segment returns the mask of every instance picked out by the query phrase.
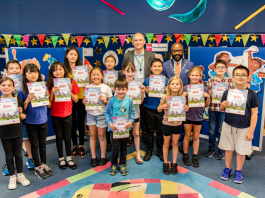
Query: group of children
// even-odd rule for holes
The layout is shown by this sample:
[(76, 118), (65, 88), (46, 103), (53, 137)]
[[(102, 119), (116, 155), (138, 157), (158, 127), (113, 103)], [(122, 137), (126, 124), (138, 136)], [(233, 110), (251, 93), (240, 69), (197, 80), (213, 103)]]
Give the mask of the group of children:
[[(31, 168), (35, 168), (35, 174), (42, 179), (54, 174), (46, 163), (46, 140), (48, 125), (47, 108), (51, 108), (51, 115), (53, 126), (56, 136), (56, 145), (58, 153), (60, 170), (69, 167), (73, 170), (77, 167), (71, 157), (78, 157), (82, 158), (86, 156), (84, 148), (85, 122), (89, 126), (90, 136), (91, 163), (92, 167), (105, 165), (108, 161), (105, 154), (110, 144), (110, 137), (112, 154), (110, 174), (114, 176), (119, 169), (121, 175), (127, 175), (126, 165), (127, 145), (127, 138), (113, 139), (112, 132), (118, 129), (113, 124), (113, 117), (122, 116), (128, 116), (129, 120), (125, 128), (133, 132), (136, 153), (135, 160), (137, 164), (142, 164), (143, 160), (149, 161), (152, 155), (154, 144), (154, 135), (156, 131), (157, 149), (158, 156), (163, 163), (163, 173), (167, 175), (171, 173), (177, 174), (178, 141), (181, 131), (182, 121), (168, 122), (168, 97), (183, 96), (187, 99), (184, 107), (186, 114), (186, 121), (183, 121), (185, 131), (183, 161), (186, 166), (193, 164), (194, 168), (200, 166), (197, 154), (199, 149), (199, 136), (203, 119), (203, 107), (189, 107), (187, 87), (183, 85), (179, 75), (166, 80), (166, 94), (161, 98), (149, 97), (149, 78), (145, 79), (144, 83), (140, 85), (141, 93), (141, 102), (144, 102), (147, 128), (146, 153), (142, 161), (140, 154), (140, 139), (139, 135), (140, 119), (140, 104), (134, 105), (132, 99), (127, 96), (128, 82), (133, 82), (136, 69), (133, 63), (129, 62), (122, 66), (122, 78), (118, 78), (114, 84), (114, 93), (109, 86), (103, 83), (103, 71), (100, 67), (89, 68), (89, 87), (101, 88), (100, 100), (102, 105), (101, 110), (85, 110), (85, 105), (88, 100), (84, 95), (84, 88), (77, 85), (73, 78), (73, 66), (82, 65), (78, 50), (74, 47), (69, 47), (66, 51), (64, 65), (58, 61), (52, 63), (49, 72), (47, 82), (49, 105), (32, 108), (31, 103), (34, 94), (29, 94), (27, 83), (42, 82), (40, 71), (35, 64), (29, 64), (24, 67), (22, 73), (22, 86), (18, 94), (19, 116), (23, 123), (0, 126), (0, 136), (6, 156), (6, 163), (10, 178), (8, 188), (15, 189), (17, 180), (25, 187), (31, 183), (23, 176), (22, 157), (22, 136), (29, 156), (29, 165), (34, 164)], [(237, 153), (237, 167), (235, 173), (235, 182), (242, 183), (243, 177), (241, 170), (244, 162), (244, 158), (251, 150), (251, 142), (257, 120), (257, 109), (261, 104), (258, 95), (247, 87), (247, 78), (250, 70), (243, 66), (236, 67), (233, 72), (233, 80), (225, 76), (227, 69), (227, 63), (221, 60), (215, 63), (216, 77), (209, 79), (208, 86), (204, 88), (205, 107), (209, 106), (209, 149), (204, 156), (209, 157), (215, 155), (215, 146), (216, 130), (221, 134), (217, 159), (223, 159), (225, 154), (226, 167), (223, 172), (221, 178), (227, 180), (232, 174), (231, 165), (234, 149)], [(223, 112), (228, 105), (227, 98), (228, 90), (224, 92), (221, 104), (211, 104), (212, 84), (217, 82), (229, 83), (229, 88), (248, 90), (248, 96), (245, 115), (236, 115)], [(59, 91), (59, 87), (54, 87), (53, 82), (54, 78), (71, 78), (71, 101), (65, 102), (55, 102), (55, 92)], [(9, 77), (3, 77), (0, 81), (1, 98), (13, 98), (14, 83)], [(203, 74), (199, 68), (194, 67), (189, 71), (190, 85), (198, 85)], [(163, 70), (163, 64), (161, 60), (155, 58), (152, 62), (150, 68), (153, 75), (160, 75)], [(16, 61), (8, 61), (7, 70), (8, 75), (21, 73), (20, 64)], [(114, 71), (116, 60), (112, 55), (106, 57), (105, 64), (108, 71)], [(193, 131), (193, 150), (192, 163), (189, 158), (188, 150), (191, 133)], [(99, 140), (101, 153), (99, 160), (96, 155), (96, 144), (97, 136)], [(168, 153), (171, 140), (172, 146), (173, 159), (170, 165), (168, 158)], [(77, 141), (76, 126), (79, 130), (79, 147)], [(65, 143), (66, 159), (63, 154), (63, 139)], [(15, 156), (17, 178), (15, 174), (13, 156)], [(71, 137), (74, 146), (71, 152)], [(110, 131), (109, 137), (108, 133), (106, 141), (106, 130)], [(118, 166), (118, 157), (120, 153), (119, 168)]]

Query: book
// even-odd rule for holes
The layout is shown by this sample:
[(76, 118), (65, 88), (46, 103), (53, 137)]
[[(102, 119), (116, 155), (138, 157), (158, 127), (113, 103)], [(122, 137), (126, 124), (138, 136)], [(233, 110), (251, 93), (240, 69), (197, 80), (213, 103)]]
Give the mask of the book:
[(87, 66), (77, 66), (73, 67), (73, 78), (79, 87), (85, 87), (88, 83), (89, 85), (89, 81), (88, 70)]
[(12, 97), (14, 98), (0, 98), (0, 125), (8, 125), (13, 124), (20, 123), (20, 119), (19, 117), (18, 106), (17, 97)]
[(157, 97), (161, 98), (164, 94), (165, 88), (166, 77), (165, 76), (157, 75), (150, 75), (149, 82), (149, 92), (148, 96), (151, 97)]
[(132, 98), (133, 102), (133, 104), (141, 104), (141, 87), (139, 82), (128, 82), (128, 90), (126, 94), (128, 97)]
[(111, 88), (112, 92), (114, 89), (114, 84), (115, 82), (118, 78), (118, 72), (116, 71), (103, 71), (103, 83), (107, 85)]
[(188, 103), (189, 107), (203, 107), (205, 106), (205, 102), (203, 94), (204, 93), (204, 89), (203, 85), (199, 84), (195, 84), (197, 85), (187, 85), (188, 97)]
[(60, 102), (71, 101), (71, 90), (69, 86), (71, 85), (71, 82), (69, 78), (54, 78), (54, 87), (58, 87), (60, 89), (59, 91), (54, 93), (55, 98), (55, 102)]
[(227, 97), (227, 102), (228, 100), (229, 105), (226, 109), (225, 111), (226, 113), (230, 113), (242, 115), (245, 115), (245, 112), (247, 100), (248, 90), (230, 89), (229, 89)]
[(228, 89), (228, 84), (226, 83), (212, 83), (212, 103), (215, 104), (220, 104), (221, 102), (222, 96), (224, 92), (224, 91)]
[(7, 75), (7, 77), (11, 78), (13, 81), (15, 85), (15, 90), (13, 92), (15, 96), (15, 98), (18, 94), (19, 89), (22, 87), (22, 79), (20, 74), (16, 74), (14, 75)]
[(185, 99), (184, 96), (177, 96), (175, 97), (168, 97), (167, 100), (170, 107), (168, 110), (168, 121), (185, 121), (186, 119), (186, 113), (184, 107), (185, 103)]
[(102, 104), (100, 99), (99, 101), (99, 97), (101, 94), (101, 89), (99, 86), (98, 88), (94, 87), (86, 87), (85, 90), (85, 97), (86, 97), (88, 101), (85, 105), (85, 109), (88, 110), (101, 110), (102, 108)]
[(113, 131), (113, 137), (114, 139), (125, 138), (129, 137), (129, 129), (127, 129), (124, 127), (128, 124), (129, 120), (128, 116), (120, 116), (118, 117), (113, 117), (113, 125), (118, 128), (117, 129), (116, 131)]
[(47, 94), (46, 96), (46, 91), (47, 89), (44, 82), (36, 82), (32, 83), (27, 83), (29, 93), (34, 93), (35, 97), (31, 100), (31, 103), (32, 107), (36, 107), (49, 105), (49, 98)]

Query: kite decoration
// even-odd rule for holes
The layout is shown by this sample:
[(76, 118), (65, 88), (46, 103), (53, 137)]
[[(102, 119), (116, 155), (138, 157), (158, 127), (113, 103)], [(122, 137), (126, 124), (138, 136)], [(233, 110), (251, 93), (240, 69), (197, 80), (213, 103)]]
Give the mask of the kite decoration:
[(112, 5), (106, 1), (104, 0), (99, 0), (101, 1), (107, 5), (111, 8), (118, 12), (119, 13), (124, 16), (126, 14), (120, 10)]
[(175, 0), (147, 0), (147, 3), (154, 9), (158, 11), (163, 11), (168, 9), (174, 4)]

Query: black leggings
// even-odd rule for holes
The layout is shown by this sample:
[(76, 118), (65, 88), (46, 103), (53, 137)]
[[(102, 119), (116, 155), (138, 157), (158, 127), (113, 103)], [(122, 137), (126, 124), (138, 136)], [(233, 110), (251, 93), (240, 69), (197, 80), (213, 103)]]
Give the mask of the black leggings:
[(6, 163), (10, 176), (14, 175), (15, 173), (14, 162), (13, 158), (15, 155), (15, 161), (16, 165), (17, 173), (22, 173), (23, 171), (23, 167), (22, 150), (22, 136), (19, 137), (11, 139), (1, 139), (2, 144), (4, 149), (6, 159)]
[(56, 144), (59, 157), (60, 158), (64, 157), (63, 156), (63, 147), (62, 143), (63, 139), (65, 143), (66, 154), (67, 156), (71, 156), (71, 137), (72, 119), (72, 115), (71, 115), (62, 118), (60, 117), (51, 116), (51, 118), (53, 126), (54, 131), (56, 135)]
[(85, 126), (85, 118), (86, 116), (85, 105), (82, 104), (82, 100), (84, 99), (78, 99), (78, 102), (76, 103), (73, 102), (72, 113), (72, 127), (71, 134), (73, 145), (78, 145), (77, 142), (77, 138), (76, 129), (78, 125), (79, 135), (79, 145), (84, 145)]
[[(28, 135), (31, 145), (31, 149), (34, 162), (36, 167), (40, 166), (42, 162), (43, 163), (46, 164), (46, 141), (48, 126), (48, 122), (47, 122), (43, 124), (34, 125), (36, 124), (26, 124)], [(40, 154), (40, 158), (39, 160), (39, 156)]]
[(125, 165), (126, 163), (127, 147), (127, 139), (129, 138), (113, 139), (113, 132), (111, 132), (112, 146), (112, 157), (111, 164), (113, 165), (117, 165), (118, 154), (119, 155), (120, 153), (120, 165)]

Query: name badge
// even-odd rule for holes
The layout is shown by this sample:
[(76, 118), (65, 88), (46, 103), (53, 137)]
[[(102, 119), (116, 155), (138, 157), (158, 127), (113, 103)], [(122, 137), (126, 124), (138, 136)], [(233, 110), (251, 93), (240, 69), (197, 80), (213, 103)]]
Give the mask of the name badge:
[(139, 79), (143, 79), (144, 78), (143, 74), (139, 74), (138, 77)]

